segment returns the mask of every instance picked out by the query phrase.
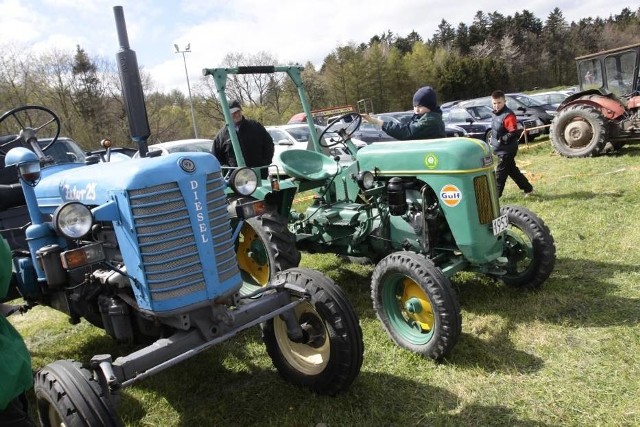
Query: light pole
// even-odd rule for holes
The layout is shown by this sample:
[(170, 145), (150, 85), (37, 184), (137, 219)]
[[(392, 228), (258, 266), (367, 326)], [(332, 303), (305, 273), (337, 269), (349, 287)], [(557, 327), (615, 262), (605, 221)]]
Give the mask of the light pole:
[(191, 112), (195, 137), (198, 138), (198, 136), (196, 124), (194, 111), (192, 98), (186, 62), (186, 58), (185, 53), (190, 52), (190, 43), (188, 43), (184, 50), (180, 50), (179, 46), (175, 43), (174, 45), (176, 52), (174, 53), (182, 53), (184, 64), (185, 69), (185, 73), (187, 81), (188, 90), (190, 105)]

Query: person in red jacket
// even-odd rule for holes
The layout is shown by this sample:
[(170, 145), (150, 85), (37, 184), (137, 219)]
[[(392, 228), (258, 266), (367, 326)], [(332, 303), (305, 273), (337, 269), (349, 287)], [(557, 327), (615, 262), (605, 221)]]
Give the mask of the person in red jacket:
[(517, 120), (513, 111), (506, 106), (505, 94), (501, 90), (496, 90), (491, 94), (493, 111), (491, 138), (491, 144), (494, 154), (500, 159), (496, 168), (496, 177), (497, 187), (499, 198), (502, 194), (506, 183), (507, 178), (511, 177), (519, 188), (524, 191), (525, 197), (529, 195), (533, 192), (533, 187), (524, 174), (520, 171), (515, 162), (521, 132), (518, 128)]

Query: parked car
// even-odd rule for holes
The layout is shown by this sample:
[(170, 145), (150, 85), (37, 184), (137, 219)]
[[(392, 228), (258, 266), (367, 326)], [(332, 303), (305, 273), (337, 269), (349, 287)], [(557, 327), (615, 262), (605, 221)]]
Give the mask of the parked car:
[[(210, 153), (213, 145), (213, 139), (180, 139), (174, 141), (160, 142), (156, 144), (150, 144), (148, 148), (150, 153), (156, 151), (160, 151), (162, 156), (171, 153), (182, 153), (197, 152)], [(136, 152), (133, 156), (134, 160), (140, 157), (140, 153)]]
[(456, 101), (452, 101), (446, 102), (440, 105), (441, 110), (444, 111), (451, 108), (455, 106), (460, 102), (462, 101), (458, 100), (454, 100)]
[(551, 105), (555, 109), (571, 94), (565, 91), (550, 91), (548, 92), (542, 92), (528, 95), (532, 98), (543, 104)]
[(392, 121), (397, 123), (404, 124), (410, 121), (414, 114), (412, 110), (408, 110), (410, 111), (389, 112), (376, 114), (372, 114), (372, 117), (376, 117), (381, 119), (384, 121)]
[[(155, 151), (160, 151), (162, 156), (163, 155), (176, 152), (211, 152), (213, 141), (212, 139), (185, 139), (181, 140), (176, 140), (148, 145), (148, 151), (151, 153)], [(133, 156), (133, 158), (139, 158), (139, 152), (136, 152)]]
[[(353, 133), (352, 137), (365, 142), (368, 144), (375, 142), (396, 140), (387, 134), (376, 126), (366, 122), (362, 121), (358, 129)], [(327, 124), (335, 126), (338, 120), (342, 120), (342, 124), (347, 127), (348, 123), (344, 122), (346, 116), (336, 116), (328, 118)]]
[[(379, 118), (385, 121), (392, 121), (397, 123), (404, 124), (410, 121), (414, 114), (412, 110), (396, 112), (391, 112), (376, 114), (374, 114), (371, 116)], [(449, 124), (445, 122), (445, 129), (446, 137), (461, 137), (468, 136), (466, 130), (462, 127), (453, 124)], [(389, 136), (390, 140), (394, 140), (396, 139)]]
[(353, 136), (359, 139), (368, 143), (383, 141), (387, 141), (394, 140), (394, 138), (390, 136), (376, 126), (369, 123), (363, 121), (358, 129), (354, 132)]
[[(443, 119), (448, 126), (458, 126), (462, 128), (467, 132), (469, 137), (480, 139), (490, 144), (492, 113), (492, 109), (485, 106), (476, 106), (467, 108), (455, 107), (443, 112)], [(543, 124), (540, 120), (529, 116), (517, 115), (519, 128), (525, 129), (534, 128), (527, 131), (527, 141), (532, 141), (543, 131), (538, 127)]]
[[(542, 125), (549, 126), (554, 116), (548, 112), (553, 112), (553, 108), (546, 106), (542, 106), (534, 101), (533, 103), (527, 99), (526, 100), (518, 94), (506, 94), (505, 98), (506, 104), (516, 115), (527, 116), (540, 119)], [(492, 107), (490, 95), (485, 97), (477, 98), (460, 102), (457, 106), (463, 108), (475, 107), (480, 106)], [(548, 133), (548, 127), (542, 132)], [(528, 105), (522, 102), (528, 102)]]
[[(278, 158), (278, 154), (284, 151), (292, 149), (301, 149), (306, 150), (310, 148), (311, 141), (309, 128), (307, 124), (287, 124), (288, 125), (265, 126), (266, 129), (272, 137), (275, 146), (273, 162), (277, 167), (270, 168), (270, 174), (275, 175), (276, 173), (283, 176), (283, 170)], [(351, 157), (341, 144), (326, 149), (326, 154), (338, 159), (339, 162), (343, 163), (352, 161)], [(361, 148), (367, 145), (367, 143), (357, 138), (352, 138), (352, 141), (357, 148)], [(321, 134), (324, 129), (322, 126), (315, 125), (317, 136)], [(327, 133), (327, 139), (332, 138), (332, 133)]]
[(529, 95), (521, 93), (515, 93), (506, 95), (516, 100), (522, 104), (528, 109), (535, 108), (535, 109), (542, 108), (548, 114), (553, 117), (556, 113), (556, 108), (550, 104), (541, 102), (537, 100)]

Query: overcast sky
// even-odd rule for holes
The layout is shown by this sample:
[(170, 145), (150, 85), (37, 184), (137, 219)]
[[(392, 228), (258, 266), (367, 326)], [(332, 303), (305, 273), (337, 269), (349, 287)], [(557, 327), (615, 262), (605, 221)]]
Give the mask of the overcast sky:
[(404, 37), (414, 30), (425, 40), (431, 38), (443, 18), (455, 28), (461, 21), (470, 26), (478, 9), (488, 13), (497, 11), (506, 16), (527, 9), (544, 22), (554, 8), (559, 7), (568, 23), (587, 17), (606, 18), (628, 6), (634, 12), (638, 4), (628, 0), (614, 2), (603, 0), (542, 0), (519, 2), (507, 0), (464, 0), (456, 2), (416, 0), (368, 1), (328, 0), (108, 0), (0, 0), (0, 46), (8, 43), (41, 51), (55, 47), (74, 51), (78, 44), (91, 56), (99, 55), (114, 59), (119, 47), (113, 11), (115, 5), (123, 6), (131, 48), (136, 52), (139, 65), (149, 72), (162, 92), (176, 88), (186, 93), (187, 88), (182, 54), (175, 54), (174, 43), (183, 49), (190, 43), (191, 53), (185, 54), (191, 85), (201, 76), (202, 68), (219, 67), (224, 56), (231, 52), (254, 54), (264, 51), (277, 58), (279, 64), (312, 62), (318, 67), (326, 55), (339, 45), (366, 42), (374, 35), (389, 31)]

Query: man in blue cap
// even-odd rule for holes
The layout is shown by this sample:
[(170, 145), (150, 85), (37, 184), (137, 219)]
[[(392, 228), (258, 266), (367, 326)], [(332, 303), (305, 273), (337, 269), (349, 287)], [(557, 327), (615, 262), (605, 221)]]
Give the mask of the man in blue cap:
[(387, 134), (399, 140), (414, 140), (440, 138), (446, 137), (445, 126), (442, 117), (442, 112), (438, 106), (436, 100), (436, 92), (429, 86), (425, 86), (417, 90), (413, 97), (413, 104), (414, 114), (409, 122), (405, 124), (396, 123), (391, 121), (384, 121), (378, 118), (374, 118), (367, 114), (362, 114), (362, 118), (366, 121), (379, 127)]

